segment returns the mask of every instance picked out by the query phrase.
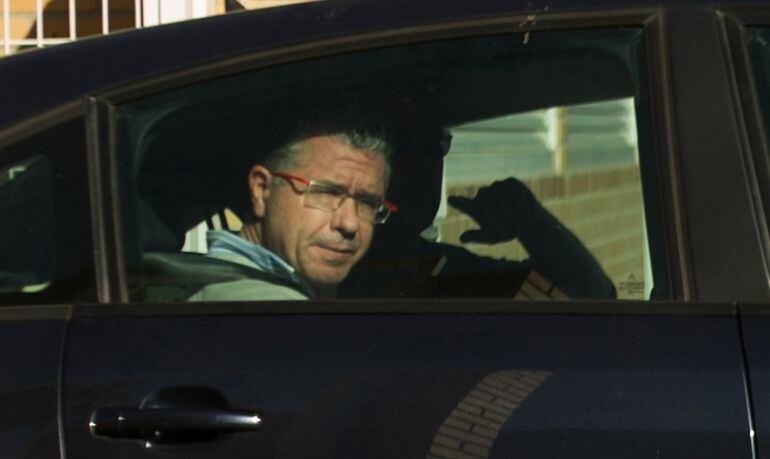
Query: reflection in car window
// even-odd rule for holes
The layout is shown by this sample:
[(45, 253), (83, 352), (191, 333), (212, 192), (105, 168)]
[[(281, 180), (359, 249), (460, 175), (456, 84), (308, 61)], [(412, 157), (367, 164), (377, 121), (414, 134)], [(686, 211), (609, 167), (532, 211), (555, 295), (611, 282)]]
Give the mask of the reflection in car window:
[[(3, 244), (0, 253), (0, 292), (4, 293), (41, 291), (49, 287), (55, 252), (53, 246), (54, 238), (50, 233), (55, 227), (53, 214), (50, 164), (42, 157), (37, 156), (17, 163), (0, 171), (0, 212), (2, 216), (4, 235), (0, 240)], [(6, 224), (9, 222), (17, 222), (17, 224)]]
[(1, 149), (0, 156), (4, 162), (0, 164), (0, 259), (0, 304), (25, 304), (58, 303), (76, 301), (95, 301), (95, 295), (88, 201), (82, 119), (65, 123)]
[[(760, 107), (763, 115), (762, 120), (766, 138), (770, 135), (770, 49), (768, 45), (770, 41), (770, 28), (765, 27), (747, 28), (747, 42), (753, 68)], [(770, 169), (770, 152), (753, 151), (759, 191), (762, 195), (765, 217), (770, 216)], [(770, 220), (765, 224), (770, 226)]]
[[(534, 194), (538, 201), (566, 227), (571, 230), (594, 256), (616, 288), (618, 297), (624, 299), (648, 299), (652, 288), (651, 265), (646, 240), (633, 98), (625, 98), (563, 107), (556, 107), (470, 123), (453, 129), (453, 145), (445, 160), (444, 195), (474, 196), (479, 188), (494, 181), (515, 177)], [(461, 234), (478, 224), (443, 201), (431, 236), (452, 245), (462, 245)], [(465, 244), (469, 250), (483, 256), (513, 260), (525, 260), (530, 256), (520, 238), (493, 244)]]
[[(638, 63), (642, 29), (603, 30), (541, 33), (453, 40), (386, 48), (298, 62), (262, 69), (158, 94), (116, 108), (126, 224), (128, 269), (133, 298), (140, 301), (237, 300), (320, 298), (329, 284), (333, 296), (345, 298), (480, 298), (539, 299), (600, 298), (643, 299), (668, 297), (660, 228), (647, 226), (647, 216), (657, 212), (646, 177), (654, 177), (651, 154), (642, 148), (650, 134), (637, 115), (644, 112), (643, 67)], [(332, 140), (333, 151), (378, 152), (370, 145), (385, 143), (391, 176), (386, 194), (358, 189), (367, 179), (347, 179), (328, 154), (314, 147), (319, 138)], [(349, 198), (365, 194), (390, 215), (384, 225), (366, 218), (341, 195), (331, 207), (307, 202), (306, 188), (318, 180), (349, 186)], [(309, 249), (289, 236), (296, 228), (279, 226), (293, 219), (305, 226), (322, 211), (330, 223), (306, 240), (328, 252)], [(287, 190), (301, 216), (263, 211), (280, 207), (275, 199)], [(275, 153), (293, 147), (300, 155), (276, 168)], [(348, 211), (359, 213), (355, 228), (338, 229)], [(266, 182), (271, 191), (264, 203), (254, 190)], [(312, 230), (300, 227), (299, 239)]]

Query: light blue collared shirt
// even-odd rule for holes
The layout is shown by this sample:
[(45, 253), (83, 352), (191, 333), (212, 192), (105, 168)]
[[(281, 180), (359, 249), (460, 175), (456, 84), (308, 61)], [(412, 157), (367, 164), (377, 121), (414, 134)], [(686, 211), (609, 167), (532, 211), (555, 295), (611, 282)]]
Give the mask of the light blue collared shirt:
[(207, 232), (208, 256), (245, 265), (273, 275), (281, 279), (286, 280), (297, 286), (312, 299), (316, 297), (314, 290), (306, 281), (299, 276), (294, 268), (276, 254), (262, 246), (252, 243), (226, 230), (211, 230)]

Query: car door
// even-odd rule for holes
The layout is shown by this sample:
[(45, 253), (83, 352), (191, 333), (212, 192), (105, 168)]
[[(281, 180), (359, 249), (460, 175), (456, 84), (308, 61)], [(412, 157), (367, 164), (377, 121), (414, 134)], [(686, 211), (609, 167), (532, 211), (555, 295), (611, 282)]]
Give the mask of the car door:
[[(681, 225), (678, 152), (672, 140), (681, 125), (673, 121), (663, 12), (596, 12), (524, 14), (414, 26), (400, 34), (371, 32), (263, 52), (95, 96), (89, 104), (90, 161), (99, 271), (99, 299), (112, 304), (74, 306), (68, 325), (61, 380), (62, 444), (69, 457), (647, 457), (752, 457), (736, 309), (727, 299), (706, 305), (678, 302), (698, 298), (691, 269), (690, 245)], [(195, 251), (195, 224), (228, 227), (241, 185), (228, 174), (245, 160), (237, 155), (270, 133), (269, 122), (277, 110), (328, 102), (319, 94), (373, 101), (372, 110), (394, 110), (396, 122), (451, 130), (455, 142), (445, 158), (441, 195), (482, 190), (486, 183), (512, 171), (583, 241), (624, 301), (602, 300), (587, 294), (580, 301), (513, 300), (511, 290), (465, 293), (476, 273), (461, 270), (438, 288), (444, 300), (397, 295), (375, 300), (370, 283), (339, 300), (185, 303), (192, 281), (177, 251)], [(452, 246), (475, 263), (519, 249), (459, 246), (457, 230), (468, 219), (448, 208), (443, 196), (432, 224), (440, 236), (434, 242)], [(517, 280), (530, 298), (553, 295), (552, 289), (529, 277)], [(610, 220), (584, 222), (578, 217), (593, 210)], [(692, 26), (688, 33), (714, 38), (713, 28)], [(558, 129), (566, 115), (576, 127), (568, 136)], [(711, 24), (715, 15), (706, 12), (695, 24)], [(420, 196), (404, 192), (403, 208)], [(343, 9), (328, 17), (345, 22)], [(181, 254), (203, 262), (204, 254)], [(406, 175), (415, 182), (426, 176)]]
[(0, 348), (0, 420), (5, 457), (56, 457), (60, 454), (58, 394), (61, 360), (67, 316), (75, 302), (95, 302), (96, 294), (92, 256), (82, 116), (71, 110), (57, 116), (39, 116), (35, 123), (11, 127), (0, 134), (0, 257), (0, 333), (3, 342)]

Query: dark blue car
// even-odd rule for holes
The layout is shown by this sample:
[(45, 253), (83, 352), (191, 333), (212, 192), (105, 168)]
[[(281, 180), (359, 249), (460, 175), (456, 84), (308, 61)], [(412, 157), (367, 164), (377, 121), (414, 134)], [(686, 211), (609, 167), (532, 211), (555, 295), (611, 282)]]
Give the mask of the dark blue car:
[[(552, 458), (770, 458), (770, 147), (770, 4), (758, 0), (727, 4), (709, 2), (454, 0), (332, 0), (160, 26), (11, 56), (0, 59), (0, 456), (11, 458)], [(395, 141), (388, 198), (398, 209), (374, 232), (373, 245), (329, 299), (192, 301), (203, 287), (250, 278), (251, 271), (207, 256), (207, 230), (237, 234), (245, 219), (246, 171), (293, 115), (321, 110), (331, 118), (351, 108), (381, 121)]]

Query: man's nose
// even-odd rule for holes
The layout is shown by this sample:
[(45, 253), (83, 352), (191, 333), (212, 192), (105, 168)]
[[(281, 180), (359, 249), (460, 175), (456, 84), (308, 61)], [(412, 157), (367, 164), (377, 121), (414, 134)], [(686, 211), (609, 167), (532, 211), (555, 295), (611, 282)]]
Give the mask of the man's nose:
[(339, 231), (347, 237), (353, 237), (359, 228), (360, 220), (357, 214), (356, 201), (348, 196), (343, 202), (341, 206), (334, 212), (331, 223), (332, 229)]

